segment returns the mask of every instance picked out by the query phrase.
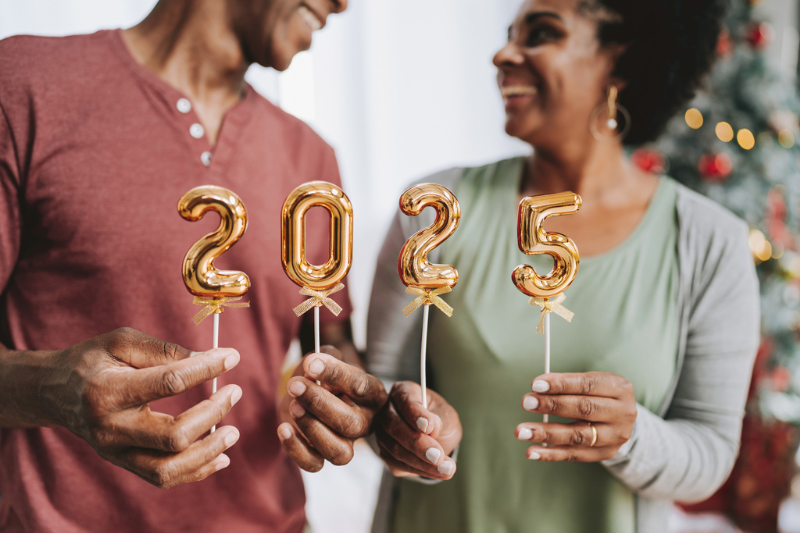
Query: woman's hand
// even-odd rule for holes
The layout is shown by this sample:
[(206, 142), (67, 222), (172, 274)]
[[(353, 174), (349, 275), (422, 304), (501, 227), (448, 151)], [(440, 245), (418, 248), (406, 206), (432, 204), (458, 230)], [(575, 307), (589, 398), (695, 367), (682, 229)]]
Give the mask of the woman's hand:
[(456, 463), (449, 457), (461, 441), (462, 435), (462, 428), (457, 412), (437, 393), (428, 388), (428, 409), (421, 404), (421, 386), (412, 382), (396, 382), (389, 395), (389, 401), (377, 415), (374, 425), (375, 434), (380, 450), (380, 456), (396, 477), (415, 476), (444, 480), (452, 478), (456, 469)]
[(362, 369), (342, 361), (342, 353), (334, 346), (323, 346), (320, 353), (309, 353), (297, 368), (294, 376), (287, 383), (287, 393), (282, 402), (280, 411), (282, 422), (278, 428), (278, 436), (286, 452), (304, 471), (317, 472), (322, 468), (326, 459), (334, 465), (346, 465), (354, 456), (353, 442), (370, 434), (375, 413), (387, 403), (387, 394), (382, 382)]
[(597, 462), (613, 458), (623, 444), (630, 439), (637, 413), (637, 409), (632, 385), (623, 377), (611, 373), (591, 372), (570, 374), (547, 374), (536, 378), (532, 385), (533, 393), (523, 396), (523, 407), (526, 411), (576, 419), (572, 424), (546, 423), (522, 423), (517, 426), (515, 433), (519, 440), (547, 444), (548, 446), (533, 446), (527, 449), (527, 457), (532, 460), (558, 461)]

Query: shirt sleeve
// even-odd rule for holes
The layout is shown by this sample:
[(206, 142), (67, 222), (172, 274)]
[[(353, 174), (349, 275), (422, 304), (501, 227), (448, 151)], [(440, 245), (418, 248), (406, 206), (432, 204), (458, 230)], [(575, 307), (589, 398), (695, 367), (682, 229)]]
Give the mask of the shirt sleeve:
[(705, 244), (695, 235), (689, 236), (698, 252), (689, 295), (685, 358), (673, 400), (664, 419), (640, 405), (632, 437), (614, 458), (604, 463), (610, 472), (640, 495), (648, 498), (693, 502), (705, 500), (723, 484), (733, 467), (738, 451), (742, 420), (751, 373), (759, 341), (759, 302), (758, 283), (743, 224), (733, 220), (737, 231), (729, 231), (727, 237), (712, 235)]
[(0, 101), (0, 293), (5, 292), (19, 255), (21, 235), (21, 222), (19, 198), (20, 194), (20, 174), (19, 155), (13, 135), (8, 117)]
[[(332, 299), (341, 306), (342, 311), (338, 316), (328, 312), (324, 312), (320, 313), (320, 323), (336, 323), (341, 322), (350, 318), (353, 310), (353, 306), (350, 297), (348, 283), (349, 275), (342, 280), (346, 288), (338, 293), (331, 295)], [(322, 159), (321, 168), (319, 173), (320, 179), (336, 185), (342, 187), (339, 168), (336, 156), (332, 147), (326, 145), (324, 155)], [(329, 230), (326, 228), (321, 234), (326, 234)], [(329, 224), (326, 217), (325, 224)], [(328, 254), (327, 247), (324, 254)]]

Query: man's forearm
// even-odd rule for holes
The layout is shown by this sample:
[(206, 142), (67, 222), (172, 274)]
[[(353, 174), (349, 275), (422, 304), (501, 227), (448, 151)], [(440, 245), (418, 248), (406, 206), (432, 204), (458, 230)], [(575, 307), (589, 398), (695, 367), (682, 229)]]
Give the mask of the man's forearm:
[(49, 351), (19, 351), (9, 350), (0, 344), (0, 428), (55, 427), (61, 425), (56, 416), (51, 394), (53, 387), (45, 385), (56, 380), (56, 367), (53, 363), (58, 357), (59, 352)]

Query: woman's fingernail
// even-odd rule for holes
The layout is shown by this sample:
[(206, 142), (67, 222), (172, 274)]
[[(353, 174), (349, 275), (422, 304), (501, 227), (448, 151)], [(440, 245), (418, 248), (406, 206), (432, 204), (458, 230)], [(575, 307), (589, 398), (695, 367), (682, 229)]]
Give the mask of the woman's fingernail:
[(532, 451), (533, 452), (529, 452), (527, 457), (531, 460), (540, 460), (541, 458), (540, 454)]
[(437, 448), (431, 447), (426, 452), (426, 457), (432, 464), (436, 464), (441, 456), (441, 452)]
[(231, 430), (224, 438), (224, 442), (227, 447), (231, 446), (237, 442), (239, 438), (239, 432), (234, 430)]
[(215, 465), (215, 470), (218, 471), (229, 466), (230, 462), (230, 460), (227, 456), (223, 454), (216, 461), (214, 467)]
[(448, 475), (452, 474), (454, 465), (455, 464), (451, 461), (445, 461), (437, 467), (437, 471), (444, 475)]
[(304, 394), (306, 390), (306, 386), (303, 382), (298, 379), (289, 384), (288, 388), (288, 392), (294, 397), (298, 397)]
[(313, 375), (318, 375), (322, 373), (325, 369), (325, 365), (320, 359), (316, 359), (310, 363), (309, 368), (309, 372)]
[(532, 396), (526, 396), (523, 401), (523, 405), (524, 409), (531, 411), (537, 409), (539, 405), (539, 401), (536, 397)]
[(543, 393), (549, 391), (550, 387), (549, 382), (541, 380), (537, 380), (533, 382), (532, 387), (533, 392)]
[(237, 404), (242, 397), (243, 392), (241, 388), (237, 387), (236, 387), (232, 393), (231, 398), (231, 406), (233, 406)]
[(279, 437), (283, 440), (287, 440), (291, 438), (292, 434), (290, 429), (286, 427), (282, 427), (279, 431)]
[(293, 402), (290, 406), (290, 411), (292, 415), (296, 418), (299, 418), (305, 415), (306, 411), (305, 410), (299, 403), (295, 402)]
[(423, 417), (419, 417), (416, 421), (416, 424), (418, 428), (421, 432), (426, 433), (429, 424), (427, 419)]
[(527, 441), (531, 440), (533, 436), (532, 431), (528, 428), (521, 428), (518, 433), (518, 440), (525, 441)]

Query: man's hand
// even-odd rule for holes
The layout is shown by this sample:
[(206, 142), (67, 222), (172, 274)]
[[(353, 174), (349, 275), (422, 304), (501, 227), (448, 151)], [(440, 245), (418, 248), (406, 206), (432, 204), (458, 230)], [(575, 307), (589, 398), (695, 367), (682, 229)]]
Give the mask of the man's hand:
[[(5, 392), (0, 392), (0, 404), (7, 403), (0, 414), (5, 426), (63, 426), (89, 443), (102, 458), (137, 475), (157, 487), (165, 488), (200, 480), (227, 466), (231, 462), (223, 452), (238, 440), (239, 432), (235, 427), (222, 427), (203, 440), (196, 440), (219, 423), (242, 395), (241, 387), (228, 384), (212, 396), (176, 417), (150, 410), (149, 402), (179, 394), (224, 373), (237, 365), (241, 356), (233, 349), (221, 349), (195, 354), (184, 348), (157, 339), (132, 329), (123, 328), (56, 352), (5, 352), (0, 367), (0, 383), (9, 385)], [(7, 420), (18, 420), (19, 424), (8, 424)]]
[(395, 476), (401, 477), (413, 475), (442, 480), (451, 479), (455, 472), (457, 464), (449, 457), (462, 439), (462, 427), (457, 412), (437, 392), (427, 389), (428, 409), (424, 407), (421, 400), (421, 386), (412, 382), (396, 382), (392, 388), (389, 401), (380, 412), (375, 421), (375, 433), (380, 449), (380, 455)]
[(343, 362), (339, 350), (331, 346), (322, 346), (323, 353), (308, 355), (287, 384), (287, 394), (282, 404), (281, 414), (284, 421), (278, 428), (278, 435), (287, 454), (303, 469), (310, 472), (317, 472), (322, 468), (326, 459), (337, 466), (349, 463), (353, 456), (353, 441), (371, 433), (372, 422), (376, 412), (386, 403), (387, 395), (382, 382), (357, 367)]

